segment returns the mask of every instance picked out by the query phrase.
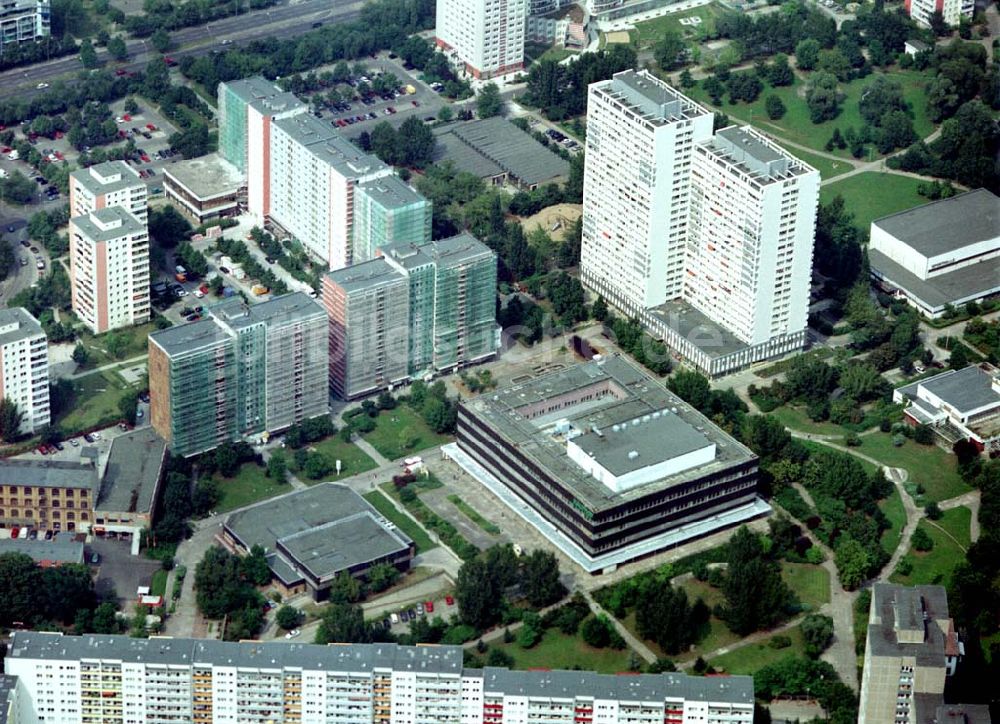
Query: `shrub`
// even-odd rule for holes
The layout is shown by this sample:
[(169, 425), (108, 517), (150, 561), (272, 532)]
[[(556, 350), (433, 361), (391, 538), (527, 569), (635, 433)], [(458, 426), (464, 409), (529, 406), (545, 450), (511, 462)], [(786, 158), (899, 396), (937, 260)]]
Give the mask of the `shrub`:
[(791, 646), (791, 639), (789, 636), (780, 634), (772, 637), (768, 643), (768, 646), (773, 649), (783, 649)]

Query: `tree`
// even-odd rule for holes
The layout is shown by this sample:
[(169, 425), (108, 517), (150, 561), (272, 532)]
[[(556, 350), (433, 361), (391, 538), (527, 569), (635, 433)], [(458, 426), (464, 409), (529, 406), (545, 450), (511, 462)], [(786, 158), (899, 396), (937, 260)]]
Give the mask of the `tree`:
[(182, 240), (189, 238), (193, 232), (190, 222), (185, 218), (171, 205), (167, 205), (158, 209), (150, 210), (148, 217), (149, 221), (148, 225), (150, 234), (159, 246), (166, 248), (172, 248)]
[(936, 9), (928, 15), (927, 21), (930, 28), (936, 37), (942, 37), (950, 33), (950, 27), (944, 18), (943, 13), (940, 9)]
[(796, 63), (798, 68), (806, 71), (813, 70), (817, 65), (821, 48), (820, 42), (812, 38), (806, 38), (799, 42), (795, 48)]
[(278, 626), (286, 630), (290, 630), (294, 629), (300, 625), (304, 619), (303, 613), (298, 609), (287, 604), (280, 607), (276, 615), (276, 622)]
[(220, 475), (226, 478), (232, 478), (236, 473), (239, 467), (240, 463), (239, 457), (235, 448), (232, 444), (227, 442), (220, 445), (216, 448), (213, 454), (213, 460)]
[(655, 44), (653, 50), (653, 56), (656, 62), (663, 71), (670, 71), (678, 65), (683, 62), (686, 45), (680, 33), (675, 30), (667, 30)]
[(118, 409), (122, 419), (130, 425), (135, 425), (138, 411), (138, 390), (128, 390), (118, 401)]
[(477, 96), (476, 105), (477, 115), (481, 118), (486, 118), (501, 115), (503, 108), (503, 101), (500, 95), (499, 89), (495, 83), (490, 82), (483, 85)]
[(115, 35), (107, 42), (107, 51), (112, 58), (117, 61), (122, 61), (126, 59), (128, 55), (126, 43), (121, 35)]
[(768, 116), (772, 120), (778, 120), (783, 117), (786, 112), (786, 108), (783, 102), (779, 96), (770, 93), (765, 100), (765, 110)]
[(344, 603), (356, 603), (363, 598), (363, 590), (360, 581), (352, 576), (346, 571), (341, 571), (336, 577), (330, 589), (329, 596), (329, 601)]
[(22, 553), (2, 553), (0, 557), (0, 626), (9, 627), (15, 620), (29, 626), (43, 613), (38, 594), (42, 591), (40, 570), (32, 558)]
[(267, 476), (277, 483), (282, 484), (287, 483), (287, 465), (285, 457), (283, 453), (279, 451), (275, 451), (270, 457), (267, 464)]
[(623, 641), (607, 617), (603, 615), (596, 615), (588, 618), (584, 621), (580, 629), (580, 634), (585, 643), (595, 648), (605, 648), (609, 646), (620, 649)]
[(772, 87), (779, 87), (791, 85), (794, 81), (794, 74), (790, 66), (788, 56), (779, 52), (774, 58), (771, 64), (767, 66), (766, 73), (766, 78)]
[[(948, 362), (950, 368), (956, 370), (963, 369), (969, 365), (969, 352), (964, 343), (956, 340), (953, 345)], [(0, 436), (2, 436), (3, 425), (2, 420), (3, 409), (0, 405)]]
[(157, 52), (164, 53), (171, 47), (171, 39), (169, 34), (164, 28), (158, 28), (151, 37), (151, 41)]
[(195, 579), (196, 599), (198, 607), (202, 614), (208, 618), (219, 619), (228, 614), (232, 614), (254, 606), (260, 609), (262, 598), (254, 586), (245, 580), (242, 559), (217, 546), (208, 549), (196, 568)]
[(213, 149), (207, 125), (200, 121), (194, 121), (186, 128), (171, 135), (168, 140), (170, 147), (186, 159), (194, 158), (205, 155)]
[(384, 564), (377, 564), (369, 568), (367, 575), (368, 585), (374, 593), (379, 593), (393, 586), (398, 580), (401, 574), (395, 566), (383, 563)]
[(604, 321), (608, 318), (609, 310), (607, 303), (601, 294), (598, 296), (593, 305), (591, 310), (591, 314), (594, 319), (598, 321)]
[(263, 586), (267, 584), (271, 581), (271, 571), (267, 562), (265, 549), (261, 546), (256, 544), (251, 547), (250, 553), (241, 560), (241, 571), (243, 576), (251, 583), (258, 586)]
[(324, 645), (332, 643), (365, 643), (371, 641), (371, 631), (364, 621), (362, 609), (356, 605), (338, 602), (333, 602), (324, 611), (316, 635), (314, 643)]
[(934, 545), (933, 539), (931, 537), (924, 529), (918, 526), (914, 531), (911, 538), (911, 544), (914, 549), (919, 552), (927, 552), (933, 549)]
[(668, 379), (666, 387), (697, 409), (701, 410), (707, 406), (711, 391), (708, 379), (704, 375), (692, 370), (681, 369)]
[(723, 590), (726, 601), (722, 614), (729, 628), (742, 635), (773, 625), (784, 616), (786, 608), (792, 598), (791, 592), (781, 578), (780, 567), (776, 562), (765, 555), (759, 538), (743, 525), (733, 536), (727, 548), (727, 569)]
[(85, 564), (68, 564), (61, 566), (41, 569), (41, 588), (44, 610), (47, 618), (69, 624), (75, 617), (78, 610), (92, 608), (94, 604), (94, 585), (90, 570)]
[(91, 69), (96, 68), (99, 64), (96, 52), (89, 38), (85, 38), (81, 41), (79, 55), (82, 64), (85, 69)]
[(694, 621), (686, 592), (682, 589), (673, 587), (669, 583), (650, 580), (641, 584), (636, 599), (636, 625), (641, 637), (655, 641), (666, 653), (675, 654), (681, 652), (695, 640), (697, 627), (708, 621), (708, 611), (701, 602), (698, 615), (704, 617), (704, 621)]
[(12, 442), (18, 437), (23, 418), (23, 414), (18, 407), (17, 403), (7, 397), (0, 399), (0, 438), (7, 442)]
[(820, 123), (834, 118), (839, 114), (841, 97), (837, 85), (837, 76), (827, 72), (815, 72), (806, 90), (806, 99), (810, 112), (810, 117), (813, 123)]
[(417, 435), (412, 426), (405, 426), (399, 431), (398, 440), (399, 447), (403, 450), (411, 450), (416, 444), (418, 439)]
[(560, 573), (557, 560), (553, 552), (536, 549), (529, 555), (522, 558), (521, 583), (521, 589), (527, 599), (529, 604), (537, 608), (547, 606), (561, 599), (567, 591), (560, 580)]
[(93, 613), (92, 622), (92, 631), (99, 634), (113, 634), (119, 632), (119, 625), (117, 615), (117, 608), (113, 602), (103, 602), (97, 606)]
[(849, 535), (842, 535), (835, 550), (835, 562), (842, 585), (848, 590), (854, 590), (866, 580), (872, 561), (870, 553), (862, 544)]
[(834, 625), (831, 617), (820, 614), (808, 614), (800, 625), (805, 643), (805, 651), (808, 656), (815, 659), (832, 644), (834, 633)]
[(437, 114), (437, 120), (444, 122), (448, 122), (452, 120), (454, 116), (454, 113), (450, 105), (444, 104), (439, 110)]

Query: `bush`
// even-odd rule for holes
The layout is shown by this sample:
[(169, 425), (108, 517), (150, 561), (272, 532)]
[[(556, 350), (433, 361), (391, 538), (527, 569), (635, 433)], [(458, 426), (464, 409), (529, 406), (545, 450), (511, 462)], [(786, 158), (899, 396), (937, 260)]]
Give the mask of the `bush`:
[(925, 508), (926, 517), (930, 520), (935, 521), (939, 520), (944, 515), (936, 502), (930, 502)]
[(921, 552), (927, 552), (933, 549), (934, 545), (933, 540), (925, 530), (919, 527), (914, 532), (911, 539), (911, 544), (914, 550)]
[(302, 612), (290, 605), (283, 605), (278, 611), (276, 615), (276, 621), (278, 626), (286, 630), (290, 630), (294, 629), (302, 623), (304, 616)]
[(780, 650), (791, 646), (791, 639), (789, 636), (780, 634), (772, 637), (768, 643), (769, 648)]

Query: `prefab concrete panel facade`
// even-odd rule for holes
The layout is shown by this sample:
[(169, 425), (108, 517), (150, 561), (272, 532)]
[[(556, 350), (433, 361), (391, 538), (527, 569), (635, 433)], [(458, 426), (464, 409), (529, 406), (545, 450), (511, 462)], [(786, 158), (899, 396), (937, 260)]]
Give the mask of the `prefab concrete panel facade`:
[(269, 429), (278, 430), (286, 428), (299, 421), (327, 414), (329, 410), (327, 382), (328, 352), (328, 320), (326, 314), (319, 310), (311, 317), (269, 329), (267, 337), (266, 389), (266, 417)]
[(491, 252), (487, 252), (456, 264), (438, 263), (435, 288), (434, 362), (436, 369), (444, 369), (477, 360), (495, 353), (495, 325), (496, 256)]

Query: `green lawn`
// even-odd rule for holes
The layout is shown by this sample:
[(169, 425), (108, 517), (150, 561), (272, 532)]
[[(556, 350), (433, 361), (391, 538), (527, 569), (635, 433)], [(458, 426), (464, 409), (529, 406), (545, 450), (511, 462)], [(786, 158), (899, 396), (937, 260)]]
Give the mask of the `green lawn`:
[(600, 673), (612, 674), (628, 671), (630, 652), (628, 648), (617, 650), (609, 648), (597, 649), (589, 646), (578, 637), (565, 635), (555, 628), (546, 629), (541, 641), (535, 646), (529, 649), (522, 648), (515, 642), (505, 644), (500, 641), (490, 644), (490, 648), (496, 648), (504, 651), (514, 659), (514, 669), (571, 669), (575, 666)]
[(735, 675), (752, 675), (764, 667), (788, 657), (804, 656), (804, 641), (800, 627), (796, 626), (779, 635), (788, 637), (791, 641), (791, 645), (781, 648), (774, 648), (769, 645), (773, 637), (743, 646), (708, 661), (716, 670)]
[[(713, 615), (710, 619), (704, 636), (696, 644), (694, 650), (675, 655), (664, 653), (653, 641), (645, 640), (644, 643), (660, 657), (685, 661), (726, 646), (730, 646), (740, 640), (740, 636), (729, 630), (725, 623)], [(711, 608), (725, 601), (722, 592), (707, 583), (693, 577), (683, 581), (679, 585), (688, 595), (689, 601), (692, 605), (699, 597)], [(633, 610), (622, 622), (629, 630), (639, 638), (635, 622), (635, 614)]]
[(782, 562), (782, 577), (785, 582), (794, 592), (803, 606), (808, 606), (808, 611), (815, 611), (830, 600), (830, 583), (828, 571), (821, 566), (813, 564)]
[[(155, 323), (151, 322), (139, 326), (124, 328), (96, 336), (82, 330), (79, 335), (79, 341), (89, 352), (88, 367), (98, 367), (108, 363), (132, 358), (148, 352), (148, 335), (157, 330)], [(116, 341), (118, 348), (113, 350), (118, 353), (112, 357), (108, 349), (108, 341), (113, 337)]]
[(224, 478), (216, 472), (215, 477), (222, 494), (220, 500), (215, 509), (218, 513), (238, 508), (285, 493), (291, 492), (292, 488), (289, 484), (278, 484), (266, 476), (266, 469), (251, 462), (243, 464), (233, 478)]
[(886, 516), (890, 523), (891, 527), (882, 532), (881, 544), (884, 551), (890, 555), (896, 550), (900, 541), (903, 528), (906, 522), (906, 513), (898, 490), (894, 485), (892, 494), (878, 503), (879, 508)]
[(844, 428), (839, 425), (829, 422), (817, 422), (810, 419), (804, 408), (784, 405), (769, 413), (787, 427), (793, 430), (814, 434), (825, 435), (834, 435), (842, 437), (846, 434)]
[(893, 447), (891, 434), (878, 432), (861, 438), (862, 444), (857, 450), (878, 460), (888, 466), (904, 468), (909, 472), (908, 482), (923, 485), (924, 495), (917, 500), (918, 504), (948, 499), (973, 490), (960, 477), (955, 456), (934, 445), (921, 445), (907, 439), (901, 447)]
[(165, 596), (166, 590), (166, 585), (168, 576), (168, 572), (162, 569), (158, 569), (153, 573), (150, 585), (150, 594), (156, 596)]
[[(450, 442), (451, 436), (437, 434), (429, 427), (419, 414), (406, 405), (400, 405), (394, 409), (381, 412), (375, 420), (376, 428), (372, 431), (363, 435), (364, 439), (389, 460), (394, 460), (411, 455), (421, 450)], [(408, 448), (403, 448), (400, 444), (400, 432), (407, 429), (411, 431), (415, 440), (414, 444)]]
[[(633, 38), (637, 36), (640, 47), (647, 47), (656, 43), (668, 29), (680, 32), (685, 38), (690, 39), (696, 38), (703, 28), (706, 34), (714, 33), (714, 20), (722, 11), (721, 7), (713, 3), (681, 12), (671, 13), (646, 21), (636, 23)], [(692, 17), (696, 16), (702, 18), (702, 23), (696, 26), (684, 25), (679, 22), (682, 18)]]
[[(812, 453), (825, 452), (839, 452), (845, 454), (850, 454), (849, 450), (856, 450), (860, 448), (848, 448), (842, 445), (838, 449), (818, 442), (810, 440), (799, 439), (795, 441), (804, 447)], [(878, 470), (878, 466), (855, 456), (855, 458), (868, 473)], [(870, 436), (866, 436), (861, 440), (867, 440)], [(835, 441), (830, 441), (834, 444), (839, 444)]]
[(927, 203), (928, 199), (917, 194), (917, 188), (921, 181), (914, 178), (887, 173), (875, 172), (866, 172), (823, 186), (820, 192), (821, 203), (830, 203), (838, 194), (844, 198), (846, 208), (854, 214), (855, 225), (867, 232), (872, 221), (887, 215), (912, 208)]
[(128, 392), (128, 387), (114, 369), (97, 372), (72, 380), (73, 398), (66, 408), (53, 422), (67, 437), (95, 428), (112, 424), (121, 419), (118, 403)]
[(943, 512), (941, 519), (935, 521), (931, 521), (932, 525), (936, 525), (945, 530), (964, 547), (967, 548), (971, 545), (971, 533), (970, 529), (971, 519), (971, 510), (963, 506), (952, 509)]
[(446, 497), (453, 504), (467, 517), (483, 530), (492, 535), (498, 535), (502, 532), (498, 526), (485, 518), (476, 510), (457, 495), (453, 494)]
[(337, 479), (335, 464), (337, 460), (341, 460), (341, 472), (340, 477), (345, 477), (368, 471), (377, 467), (376, 463), (363, 451), (356, 444), (345, 442), (336, 434), (309, 446), (317, 452), (327, 457), (334, 472), (318, 481), (311, 481), (302, 476), (303, 481), (309, 484)]
[(831, 159), (780, 143), (787, 151), (802, 161), (812, 166), (818, 170), (823, 180), (832, 178), (852, 170), (851, 164), (846, 161), (839, 161)]
[(439, 545), (433, 542), (424, 529), (410, 518), (398, 510), (385, 495), (378, 491), (370, 491), (362, 496), (387, 519), (396, 525), (400, 530), (411, 538), (416, 543), (416, 550), (418, 554), (435, 548)]
[[(836, 128), (840, 128), (842, 133), (849, 128), (860, 129), (863, 124), (858, 107), (859, 98), (879, 73), (874, 73), (866, 78), (839, 85), (845, 97), (839, 114), (835, 119), (816, 124), (811, 121), (804, 90), (808, 82), (807, 77), (797, 76), (793, 85), (778, 88), (766, 87), (757, 100), (751, 104), (739, 103), (733, 107), (726, 98), (718, 109), (734, 119), (751, 123), (760, 129), (815, 150), (825, 150), (825, 146)], [(889, 75), (902, 84), (904, 97), (910, 103), (915, 132), (921, 137), (929, 135), (935, 128), (926, 115), (923, 87), (931, 76), (922, 72), (894, 70)], [(786, 114), (780, 119), (773, 121), (768, 118), (765, 109), (765, 102), (768, 95), (777, 95), (787, 108)], [(700, 84), (686, 92), (699, 102), (710, 102)], [(850, 159), (849, 149), (835, 149), (831, 153)]]
[(932, 550), (927, 552), (919, 552), (912, 550), (903, 558), (903, 562), (908, 562), (913, 568), (907, 576), (901, 575), (898, 568), (889, 578), (892, 582), (910, 586), (934, 584), (949, 586), (951, 574), (956, 565), (966, 559), (964, 551), (942, 531), (928, 524), (927, 520), (921, 520), (917, 527), (928, 533), (934, 544)]

